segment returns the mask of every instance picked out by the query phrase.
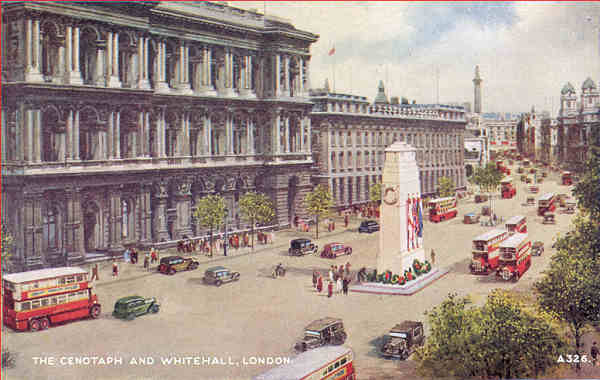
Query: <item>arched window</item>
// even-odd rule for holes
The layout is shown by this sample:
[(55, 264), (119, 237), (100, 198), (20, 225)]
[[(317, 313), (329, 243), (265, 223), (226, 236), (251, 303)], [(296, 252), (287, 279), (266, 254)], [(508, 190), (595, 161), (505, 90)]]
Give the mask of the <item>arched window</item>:
[(44, 244), (48, 250), (58, 249), (58, 243), (59, 239), (58, 234), (58, 213), (55, 207), (48, 207), (45, 212), (43, 216), (43, 236)]

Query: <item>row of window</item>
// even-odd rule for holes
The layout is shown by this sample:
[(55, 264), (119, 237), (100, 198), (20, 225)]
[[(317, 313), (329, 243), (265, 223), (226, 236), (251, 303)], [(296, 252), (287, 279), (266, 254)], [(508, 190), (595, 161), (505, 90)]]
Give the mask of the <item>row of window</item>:
[(75, 292), (54, 296), (46, 297), (30, 301), (18, 302), (15, 303), (15, 311), (28, 311), (46, 307), (58, 305), (85, 299), (89, 298), (88, 290), (82, 290)]
[[(384, 133), (352, 131), (346, 132), (339, 131), (339, 132), (330, 131), (330, 136), (331, 146), (353, 146), (356, 139), (356, 146), (365, 145), (389, 145), (396, 141), (404, 141), (404, 133)], [(458, 147), (461, 145), (461, 140), (460, 135), (452, 134), (424, 134), (406, 134), (406, 143), (413, 144), (419, 147), (447, 147), (451, 146)]]
[[(362, 152), (356, 152), (356, 162), (355, 164), (352, 152), (347, 152), (345, 159), (344, 157), (344, 152), (331, 152), (331, 170), (357, 167), (358, 168), (365, 166), (367, 167), (382, 166), (384, 161), (384, 151), (370, 152), (364, 152), (364, 162)], [(416, 158), (419, 163), (432, 164), (438, 165), (443, 162), (444, 162), (450, 165), (457, 165), (460, 159), (460, 154), (458, 151), (448, 152), (425, 152), (419, 151)]]
[(81, 274), (77, 275), (67, 276), (45, 280), (37, 281), (29, 283), (21, 284), (21, 291), (29, 291), (31, 290), (47, 288), (84, 281), (87, 276), (86, 274)]
[(347, 362), (351, 360), (351, 358), (347, 357), (345, 357), (341, 359), (332, 364), (327, 368), (323, 371), (323, 376), (325, 376), (332, 372), (336, 370), (340, 367), (345, 365)]

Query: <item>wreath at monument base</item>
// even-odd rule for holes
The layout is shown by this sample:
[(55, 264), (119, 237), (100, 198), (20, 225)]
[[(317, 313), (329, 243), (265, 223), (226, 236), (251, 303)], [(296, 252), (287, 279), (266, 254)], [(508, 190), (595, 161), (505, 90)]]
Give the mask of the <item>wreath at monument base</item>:
[(417, 277), (427, 273), (431, 271), (431, 264), (427, 260), (422, 263), (417, 259), (415, 259), (412, 266), (405, 270), (403, 275), (395, 274), (390, 270), (380, 273), (379, 274), (375, 268), (371, 273), (367, 274), (367, 282), (373, 282), (396, 285), (403, 285), (410, 281), (417, 279)]

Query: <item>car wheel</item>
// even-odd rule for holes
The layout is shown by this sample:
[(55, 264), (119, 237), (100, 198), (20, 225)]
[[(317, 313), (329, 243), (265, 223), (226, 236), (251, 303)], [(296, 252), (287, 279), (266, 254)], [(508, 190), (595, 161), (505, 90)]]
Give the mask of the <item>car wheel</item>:
[(40, 330), (43, 330), (48, 329), (49, 326), (49, 322), (48, 318), (44, 317), (40, 319)]
[(126, 320), (134, 320), (136, 318), (136, 314), (135, 313), (131, 313), (126, 316)]
[(176, 272), (177, 271), (173, 268), (171, 268), (168, 273), (170, 274), (168, 275), (174, 275)]
[(352, 249), (350, 248), (349, 247), (346, 251), (346, 255), (351, 255), (352, 253)]
[(40, 324), (39, 320), (35, 319), (34, 319), (29, 322), (29, 327), (30, 331), (35, 332), (39, 330), (40, 330)]
[(218, 287), (222, 285), (222, 281), (221, 280), (217, 280), (215, 283), (216, 286)]
[(199, 264), (193, 263), (191, 263), (189, 268), (190, 270), (194, 270), (197, 269), (198, 265)]
[(96, 318), (98, 318), (101, 312), (101, 308), (100, 305), (93, 305), (90, 310), (90, 316), (95, 319)]
[(159, 305), (155, 304), (150, 307), (150, 312), (154, 313), (158, 313), (159, 311)]

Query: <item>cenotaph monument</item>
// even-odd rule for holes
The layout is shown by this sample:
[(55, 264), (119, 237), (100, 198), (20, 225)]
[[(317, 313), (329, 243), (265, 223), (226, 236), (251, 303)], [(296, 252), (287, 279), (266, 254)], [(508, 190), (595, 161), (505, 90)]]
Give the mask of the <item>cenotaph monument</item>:
[[(448, 272), (435, 267), (426, 261), (423, 245), (423, 227), (425, 215), (421, 199), (419, 173), (416, 161), (416, 149), (403, 142), (395, 142), (385, 150), (385, 159), (382, 177), (382, 200), (380, 214), (379, 251), (377, 257), (376, 273), (371, 268), (368, 281), (351, 287), (350, 291), (371, 293), (411, 295)], [(418, 265), (415, 271), (415, 259)], [(371, 273), (379, 274), (374, 277)]]

